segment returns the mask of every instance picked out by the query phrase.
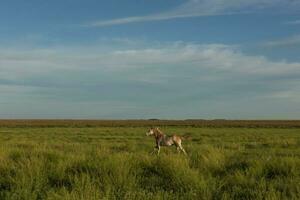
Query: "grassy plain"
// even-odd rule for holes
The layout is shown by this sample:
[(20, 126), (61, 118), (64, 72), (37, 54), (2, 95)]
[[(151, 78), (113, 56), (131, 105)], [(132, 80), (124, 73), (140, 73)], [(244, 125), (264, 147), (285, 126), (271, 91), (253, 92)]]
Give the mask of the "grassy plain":
[(169, 148), (163, 147), (159, 156), (150, 155), (154, 145), (153, 138), (145, 137), (146, 127), (55, 127), (43, 128), (33, 127), (13, 128), (8, 126), (0, 128), (0, 199), (22, 199), (26, 200), (43, 199), (134, 199), (244, 199), (300, 199), (300, 128), (211, 128), (183, 126), (165, 126), (160, 128), (167, 134), (176, 133), (181, 135), (188, 134), (192, 136), (191, 140), (182, 142), (189, 156), (177, 153), (174, 147)]

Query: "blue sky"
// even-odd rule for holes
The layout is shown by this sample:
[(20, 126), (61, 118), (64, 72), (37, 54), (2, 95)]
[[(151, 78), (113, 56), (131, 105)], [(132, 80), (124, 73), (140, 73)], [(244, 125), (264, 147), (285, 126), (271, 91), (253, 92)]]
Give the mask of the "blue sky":
[(50, 1), (30, 0), (26, 1), (12, 0), (0, 2), (0, 118), (42, 118), (107, 119), (160, 118), (175, 119), (198, 118), (212, 119), (216, 118), (237, 119), (300, 119), (300, 0), (154, 0), (124, 0), (120, 1), (80, 0), (54, 0)]

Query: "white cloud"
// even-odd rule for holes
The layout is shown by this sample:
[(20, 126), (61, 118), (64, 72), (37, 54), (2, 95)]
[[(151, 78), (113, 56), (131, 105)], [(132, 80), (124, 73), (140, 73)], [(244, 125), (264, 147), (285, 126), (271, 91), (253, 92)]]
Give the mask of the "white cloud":
[(294, 101), (299, 101), (300, 97), (300, 90), (295, 90), (297, 91), (292, 90), (288, 90), (286, 91), (281, 91), (273, 93), (272, 93), (268, 96), (266, 97), (271, 98), (287, 99), (296, 100)]
[(292, 21), (286, 22), (286, 24), (295, 25), (296, 25), (300, 24), (300, 20), (296, 20)]
[[(252, 104), (251, 110), (260, 103), (260, 99), (271, 101), (279, 99), (287, 104), (292, 101), (297, 105), (300, 101), (299, 96), (291, 93), (299, 91), (300, 62), (273, 61), (263, 56), (251, 56), (244, 53), (237, 47), (220, 44), (198, 44), (177, 42), (170, 44), (161, 44), (145, 47), (134, 48), (130, 47), (115, 48), (107, 51), (94, 47), (61, 48), (12, 50), (0, 49), (0, 106), (1, 114), (5, 113), (9, 116), (55, 117), (60, 116), (109, 117), (110, 112), (113, 117), (128, 116), (147, 116), (142, 114), (158, 109), (154, 116), (172, 116), (172, 113), (182, 117), (179, 111), (188, 110), (196, 115), (199, 110), (203, 109), (203, 102), (208, 108), (207, 113), (209, 114), (216, 104), (224, 102), (228, 105), (240, 103), (242, 109), (246, 98), (256, 99), (256, 105)], [(236, 109), (236, 116), (240, 116), (241, 112)], [(81, 107), (85, 105), (84, 116)], [(95, 110), (93, 104), (100, 106)], [(270, 106), (270, 110), (279, 106)], [(225, 109), (221, 112), (232, 112)]]
[(88, 23), (83, 26), (97, 27), (117, 25), (138, 22), (155, 21), (172, 19), (177, 18), (182, 18), (195, 17), (217, 15), (223, 15), (238, 14), (256, 12), (272, 12), (291, 13), (295, 11), (299, 11), (300, 7), (300, 0), (293, 1), (279, 0), (219, 0), (190, 0), (181, 5), (172, 9), (168, 10), (164, 12), (154, 14), (141, 16), (133, 16), (121, 18), (104, 20), (100, 20)]
[(276, 40), (266, 42), (262, 44), (262, 46), (269, 47), (278, 47), (289, 46), (300, 45), (300, 35), (295, 35), (293, 36), (292, 36)]
[[(0, 78), (14, 78), (32, 76), (39, 74), (46, 74), (52, 71), (76, 70), (81, 71), (92, 71), (97, 70), (105, 72), (111, 72), (134, 69), (144, 69), (158, 66), (161, 68), (175, 67), (180, 66), (184, 68), (190, 68), (207, 70), (211, 69), (234, 73), (261, 75), (296, 74), (300, 72), (300, 63), (289, 63), (285, 61), (272, 61), (262, 56), (252, 56), (246, 55), (240, 51), (237, 47), (220, 44), (199, 44), (176, 43), (172, 44), (160, 45), (156, 47), (119, 50), (117, 49), (106, 52), (92, 48), (90, 51), (85, 50), (80, 51), (81, 47), (69, 49), (27, 50), (22, 51), (18, 50), (14, 51), (10, 51), (0, 50)], [(271, 45), (279, 45), (280, 43), (273, 42)]]

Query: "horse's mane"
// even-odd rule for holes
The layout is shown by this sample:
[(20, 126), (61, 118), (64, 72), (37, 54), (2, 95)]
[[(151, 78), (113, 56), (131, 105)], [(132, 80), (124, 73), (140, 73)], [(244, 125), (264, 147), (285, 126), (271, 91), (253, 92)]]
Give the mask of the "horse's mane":
[[(157, 126), (155, 129), (156, 133), (157, 133), (160, 135), (164, 135), (164, 134)], [(156, 135), (157, 135), (158, 134), (156, 134)]]

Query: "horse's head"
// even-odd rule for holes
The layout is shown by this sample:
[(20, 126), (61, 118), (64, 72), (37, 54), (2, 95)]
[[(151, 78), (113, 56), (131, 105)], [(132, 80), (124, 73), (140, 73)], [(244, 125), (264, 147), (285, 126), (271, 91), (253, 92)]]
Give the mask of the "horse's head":
[(146, 136), (150, 136), (154, 134), (154, 128), (150, 128), (148, 131), (147, 133), (146, 131)]

